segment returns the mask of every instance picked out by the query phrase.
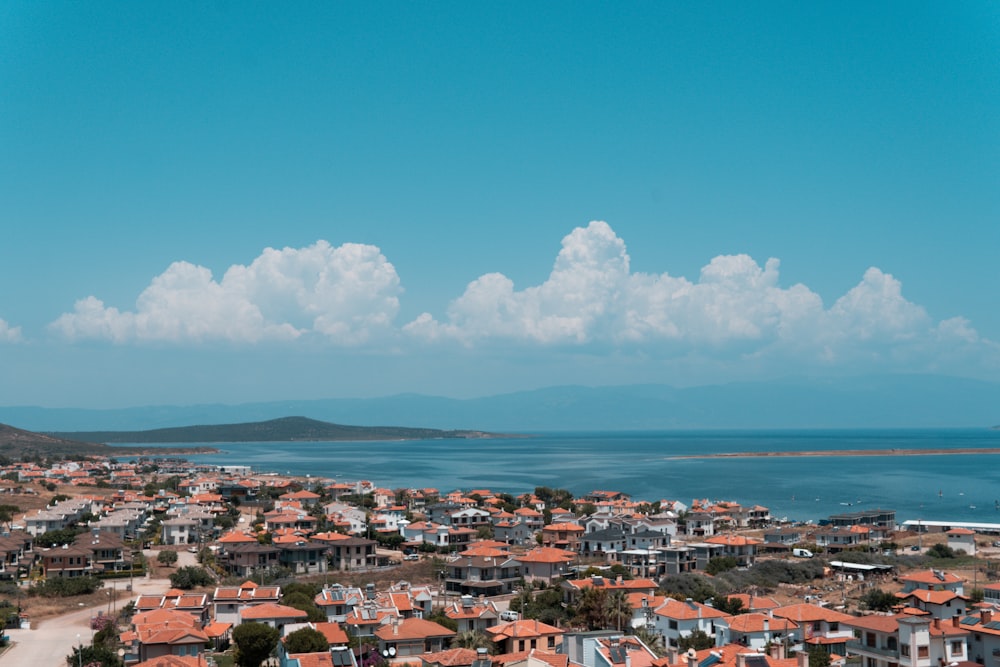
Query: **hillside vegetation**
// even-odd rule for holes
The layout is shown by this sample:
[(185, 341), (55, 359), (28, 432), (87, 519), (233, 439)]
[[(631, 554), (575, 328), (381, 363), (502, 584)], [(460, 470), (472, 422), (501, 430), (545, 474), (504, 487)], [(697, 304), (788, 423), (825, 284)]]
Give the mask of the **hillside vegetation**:
[(12, 460), (18, 460), (27, 457), (41, 456), (48, 457), (56, 455), (66, 457), (97, 455), (108, 455), (112, 452), (106, 445), (60, 437), (55, 435), (37, 433), (20, 429), (4, 424), (0, 424), (0, 456)]

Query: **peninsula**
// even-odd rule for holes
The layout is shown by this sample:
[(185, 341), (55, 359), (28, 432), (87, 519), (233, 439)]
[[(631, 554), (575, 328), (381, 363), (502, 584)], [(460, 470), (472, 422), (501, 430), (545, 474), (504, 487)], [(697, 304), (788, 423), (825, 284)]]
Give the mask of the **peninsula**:
[(497, 437), (496, 434), (472, 430), (446, 430), (389, 426), (369, 426), (341, 425), (297, 416), (264, 421), (234, 424), (204, 425), (164, 428), (149, 430), (127, 431), (51, 432), (47, 436), (87, 442), (113, 444), (278, 442), (300, 441), (359, 441), (449, 439), (475, 439)]

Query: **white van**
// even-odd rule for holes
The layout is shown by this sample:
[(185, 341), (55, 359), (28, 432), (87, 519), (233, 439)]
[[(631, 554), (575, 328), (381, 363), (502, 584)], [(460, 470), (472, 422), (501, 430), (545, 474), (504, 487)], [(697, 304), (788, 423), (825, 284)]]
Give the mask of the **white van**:
[(503, 610), (499, 615), (499, 620), (507, 622), (511, 622), (519, 620), (519, 613), (515, 611), (511, 610)]
[(810, 550), (802, 548), (795, 548), (792, 550), (792, 554), (794, 557), (805, 558), (812, 558), (814, 555)]

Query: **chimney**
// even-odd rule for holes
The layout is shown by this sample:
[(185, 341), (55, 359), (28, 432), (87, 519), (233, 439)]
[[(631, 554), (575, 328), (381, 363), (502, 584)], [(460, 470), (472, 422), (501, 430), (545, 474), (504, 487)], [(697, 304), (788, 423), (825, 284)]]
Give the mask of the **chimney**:
[(697, 655), (694, 649), (692, 648), (686, 652), (687, 667), (698, 667)]
[(991, 622), (992, 614), (991, 610), (982, 609), (981, 612), (981, 621), (983, 625)]
[(934, 618), (933, 621), (933, 627), (936, 631), (941, 629), (941, 622), (939, 618)]
[(958, 628), (960, 628), (960, 618), (961, 618), (959, 613), (955, 613), (952, 618), (952, 623), (953, 627)]
[(746, 663), (747, 653), (738, 653), (736, 657), (738, 662), (736, 663), (737, 667), (746, 667)]
[(670, 665), (676, 665), (679, 661), (679, 649), (676, 647), (668, 647), (667, 649), (666, 656)]
[(770, 652), (770, 656), (776, 660), (785, 660), (785, 646), (783, 642), (775, 642), (771, 644)]
[(807, 651), (800, 651), (797, 655), (797, 667), (809, 667), (809, 655)]

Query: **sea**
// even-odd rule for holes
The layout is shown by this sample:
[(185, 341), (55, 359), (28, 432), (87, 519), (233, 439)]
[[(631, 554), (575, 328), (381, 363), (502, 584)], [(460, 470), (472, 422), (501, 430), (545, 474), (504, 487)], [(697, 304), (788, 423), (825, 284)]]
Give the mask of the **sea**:
[(1000, 453), (851, 456), (836, 455), (734, 458), (677, 458), (727, 453), (868, 450), (935, 450), (1000, 448), (1000, 430), (982, 429), (883, 430), (665, 431), (631, 432), (555, 432), (466, 440), (442, 439), (401, 441), (200, 443), (218, 449), (218, 453), (183, 455), (189, 462), (251, 466), (255, 473), (271, 472), (343, 481), (369, 480), (385, 488), (435, 488), (442, 491), (481, 489), (518, 494), (541, 486), (566, 489), (578, 497), (594, 490), (616, 490), (642, 501), (709, 499), (767, 506), (775, 518), (819, 522), (834, 514), (877, 508), (895, 510), (898, 519), (1000, 523)]

